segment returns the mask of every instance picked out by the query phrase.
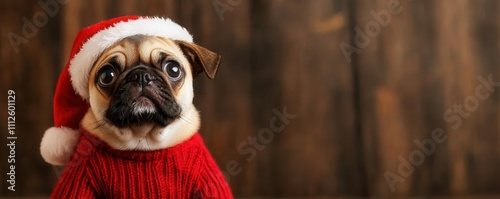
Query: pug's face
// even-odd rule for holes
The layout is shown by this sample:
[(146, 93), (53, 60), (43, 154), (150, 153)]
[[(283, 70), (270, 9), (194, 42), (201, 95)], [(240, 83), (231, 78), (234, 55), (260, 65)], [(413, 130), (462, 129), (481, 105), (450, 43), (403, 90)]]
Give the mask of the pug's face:
[(126, 38), (105, 50), (96, 61), (89, 75), (89, 97), (90, 109), (81, 123), (86, 129), (106, 142), (114, 148), (126, 150), (130, 149), (153, 150), (173, 146), (187, 139), (199, 129), (199, 116), (192, 103), (193, 95), (193, 88), (192, 83), (193, 77), (202, 72), (206, 73), (210, 78), (214, 77), (221, 57), (195, 44), (172, 40), (159, 37), (140, 35), (136, 35)]

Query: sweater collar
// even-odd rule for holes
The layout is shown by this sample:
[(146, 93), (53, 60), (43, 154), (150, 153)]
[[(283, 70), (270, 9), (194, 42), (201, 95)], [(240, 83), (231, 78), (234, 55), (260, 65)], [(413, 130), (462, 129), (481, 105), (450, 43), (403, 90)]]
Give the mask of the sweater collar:
[(170, 147), (163, 149), (149, 151), (131, 150), (121, 150), (115, 149), (110, 146), (106, 143), (95, 136), (82, 127), (79, 128), (81, 133), (80, 142), (77, 148), (77, 151), (87, 153), (92, 150), (96, 150), (99, 152), (111, 154), (120, 157), (133, 160), (146, 161), (152, 160), (163, 159), (167, 157), (179, 155), (182, 153), (187, 152), (190, 148), (198, 146), (202, 143), (202, 139), (199, 133), (195, 133), (192, 137), (185, 141), (172, 147)]

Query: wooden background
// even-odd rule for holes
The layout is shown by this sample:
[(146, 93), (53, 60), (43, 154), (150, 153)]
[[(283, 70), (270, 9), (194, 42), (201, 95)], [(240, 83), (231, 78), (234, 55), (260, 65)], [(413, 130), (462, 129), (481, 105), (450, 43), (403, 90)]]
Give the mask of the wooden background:
[[(67, 0), (25, 44), (20, 44), (16, 53), (7, 36), (10, 31), (22, 36), (23, 16), (29, 21), (44, 11), (39, 4), (56, 0), (0, 1), (1, 38), (0, 43), (0, 108), (5, 111), (7, 89), (16, 91), (16, 127), (18, 139), (16, 149), (16, 192), (8, 192), (5, 179), (7, 170), (7, 112), (0, 114), (0, 140), (1, 196), (48, 196), (57, 178), (55, 171), (39, 156), (39, 143), (45, 129), (52, 126), (52, 98), (57, 78), (67, 59), (74, 37), (81, 28), (102, 20), (127, 14), (168, 16), (184, 26), (193, 34), (196, 42), (222, 55), (223, 62), (215, 81), (204, 77), (195, 80), (196, 104), (202, 115), (202, 137), (224, 172), (228, 162), (237, 161), (242, 169), (238, 175), (228, 175), (235, 197), (381, 197), (385, 198), (494, 195), (500, 193), (500, 95), (497, 86), (487, 99), (481, 100), (456, 129), (443, 118), (443, 113), (474, 95), (476, 87), (482, 84), (476, 78), (492, 76), (493, 81), (500, 81), (500, 0), (319, 0), (305, 1), (265, 0), (175, 0), (131, 1)], [(406, 159), (420, 149), (413, 141), (431, 138), (434, 128), (442, 128), (448, 138), (429, 156), (425, 156), (422, 164), (391, 191), (384, 176), (385, 171), (398, 174), (399, 156)], [(272, 109), (282, 110), (286, 105), (287, 113), (296, 114), (283, 131), (275, 133), (272, 140), (248, 162), (249, 155), (238, 152), (238, 146), (267, 127), (274, 116)], [(400, 13), (391, 15), (390, 24), (380, 27), (380, 33), (368, 37), (370, 43), (352, 56), (349, 64), (338, 46), (342, 43), (354, 45), (358, 28), (366, 32), (365, 26), (376, 22), (370, 11), (378, 12), (397, 2), (401, 2)], [(214, 3), (227, 6), (222, 21), (214, 7)]]

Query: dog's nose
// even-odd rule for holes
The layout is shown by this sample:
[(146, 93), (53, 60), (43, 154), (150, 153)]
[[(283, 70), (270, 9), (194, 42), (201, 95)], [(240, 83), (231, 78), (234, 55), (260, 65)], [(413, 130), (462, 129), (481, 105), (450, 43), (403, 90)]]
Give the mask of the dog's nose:
[(141, 69), (137, 69), (133, 71), (132, 71), (130, 75), (128, 76), (130, 77), (129, 81), (133, 81), (137, 83), (142, 86), (145, 86), (155, 79), (155, 77), (145, 70)]

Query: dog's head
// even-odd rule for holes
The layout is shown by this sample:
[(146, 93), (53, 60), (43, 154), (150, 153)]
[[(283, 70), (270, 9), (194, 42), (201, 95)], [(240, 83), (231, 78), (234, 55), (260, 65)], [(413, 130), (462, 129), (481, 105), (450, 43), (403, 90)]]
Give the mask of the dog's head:
[(193, 87), (192, 80), (200, 73), (205, 72), (209, 78), (214, 78), (220, 61), (220, 56), (196, 44), (173, 40), (160, 37), (140, 35), (135, 35), (123, 39), (105, 50), (95, 62), (89, 76), (89, 98), (90, 108), (82, 123), (84, 127), (112, 146), (119, 149), (128, 149), (151, 150), (172, 146), (190, 137), (199, 127), (199, 116), (192, 103), (193, 97)]

